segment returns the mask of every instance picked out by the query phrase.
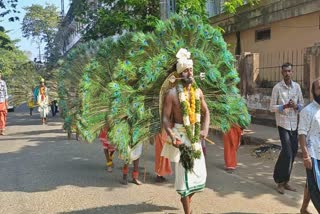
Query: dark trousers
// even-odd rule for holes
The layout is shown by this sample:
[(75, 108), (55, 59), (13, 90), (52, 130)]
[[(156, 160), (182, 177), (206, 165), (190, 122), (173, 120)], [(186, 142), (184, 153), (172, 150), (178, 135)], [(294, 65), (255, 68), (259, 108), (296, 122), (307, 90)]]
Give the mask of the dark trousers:
[(275, 166), (274, 171), (273, 177), (275, 182), (278, 183), (288, 182), (290, 179), (290, 177), (294, 160), (297, 153), (298, 147), (298, 143), (297, 130), (293, 131), (290, 131), (278, 126), (278, 129), (282, 148)]
[(312, 159), (312, 163), (313, 163), (311, 171), (310, 169), (306, 169), (307, 177), (307, 184), (310, 196), (311, 199), (314, 205), (318, 212), (319, 214), (320, 212), (320, 191), (317, 185), (317, 182), (315, 178), (315, 166), (314, 161), (317, 161), (318, 163), (318, 165), (320, 165), (320, 161), (318, 160)]

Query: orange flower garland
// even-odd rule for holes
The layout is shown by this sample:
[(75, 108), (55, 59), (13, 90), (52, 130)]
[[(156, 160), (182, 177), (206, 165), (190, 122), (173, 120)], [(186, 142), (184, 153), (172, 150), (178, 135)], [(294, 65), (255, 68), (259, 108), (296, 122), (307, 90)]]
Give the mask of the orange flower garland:
[(41, 100), (43, 101), (45, 97), (45, 87), (41, 86), (40, 89)]
[[(187, 90), (188, 89), (184, 88), (184, 92), (187, 99), (187, 108), (189, 116), (190, 122), (191, 124), (195, 124), (196, 120), (196, 114), (195, 109), (196, 111), (195, 98), (195, 92), (194, 87), (191, 86), (190, 91), (190, 98), (189, 100), (189, 95)], [(190, 103), (191, 100), (191, 105)]]

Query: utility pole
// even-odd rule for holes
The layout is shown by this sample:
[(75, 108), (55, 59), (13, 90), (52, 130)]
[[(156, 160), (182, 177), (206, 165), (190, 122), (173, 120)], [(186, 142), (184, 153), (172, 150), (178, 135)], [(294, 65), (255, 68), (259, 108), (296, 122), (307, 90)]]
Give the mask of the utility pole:
[(41, 62), (41, 43), (39, 41), (38, 45), (39, 53), (39, 58), (38, 59), (40, 60), (37, 60)]
[(65, 17), (64, 4), (64, 0), (61, 0), (61, 17), (63, 20), (64, 15)]
[(160, 0), (160, 16), (161, 20), (166, 20), (168, 18), (167, 13), (168, 15), (167, 9), (168, 11), (167, 4), (167, 0)]

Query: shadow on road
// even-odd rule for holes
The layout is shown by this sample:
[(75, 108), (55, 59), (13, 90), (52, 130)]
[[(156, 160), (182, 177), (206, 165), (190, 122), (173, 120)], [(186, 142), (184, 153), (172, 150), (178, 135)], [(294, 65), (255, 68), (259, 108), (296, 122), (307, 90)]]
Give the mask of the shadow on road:
[[(8, 119), (11, 123), (8, 127), (8, 135), (1, 138), (1, 144), (2, 148), (0, 154), (0, 191), (13, 192), (21, 191), (22, 192), (41, 192), (56, 189), (59, 187), (69, 185), (83, 187), (104, 187), (109, 191), (115, 188), (126, 188), (118, 182), (121, 177), (121, 170), (115, 169), (113, 173), (108, 173), (105, 169), (105, 160), (101, 144), (97, 142), (90, 144), (72, 140), (68, 141), (66, 133), (59, 129), (54, 125), (50, 127), (50, 123), (56, 124), (60, 122), (61, 127), (61, 119), (52, 117), (47, 126), (39, 125), (29, 116), (24, 113), (18, 112), (12, 112)], [(115, 159), (115, 167), (121, 167), (122, 163)], [(8, 148), (9, 152), (3, 152)]]
[[(276, 185), (273, 179), (273, 169), (279, 153), (273, 154), (268, 154), (262, 157), (257, 157), (254, 153), (257, 147), (257, 146), (244, 145), (239, 148), (238, 155), (238, 167), (236, 171), (231, 174), (224, 170), (224, 158), (223, 143), (218, 143), (215, 145), (209, 145), (207, 154), (211, 154), (210, 160), (208, 155), (207, 160), (207, 169), (214, 168), (221, 171), (223, 174), (220, 179), (216, 171), (208, 170), (208, 174), (206, 187), (211, 189), (218, 193), (222, 197), (227, 197), (230, 195), (237, 193), (241, 193), (241, 196), (246, 198), (253, 199), (258, 198), (263, 195), (269, 195), (280, 202), (289, 206), (296, 207), (300, 206), (300, 200), (303, 195), (303, 190), (305, 183), (305, 173), (302, 162), (297, 159), (294, 165), (291, 178), (291, 184), (298, 189), (298, 192), (294, 192), (286, 191), (286, 195), (281, 195), (276, 192)], [(216, 142), (222, 142), (222, 140), (218, 140), (219, 136), (215, 136), (214, 138)], [(226, 182), (226, 186), (220, 186), (224, 179)], [(233, 182), (227, 181), (232, 178)]]
[[(18, 134), (13, 133), (6, 137), (7, 140), (1, 141), (2, 146), (14, 145), (18, 148), (14, 151), (5, 153), (0, 153), (0, 191), (7, 192), (28, 192), (26, 193), (49, 191), (62, 186), (97, 187), (104, 187), (107, 191), (111, 191), (117, 188), (127, 188), (119, 183), (121, 176), (121, 171), (122, 161), (115, 160), (116, 167), (113, 173), (108, 173), (105, 169), (105, 161), (102, 146), (97, 142), (90, 144), (83, 143), (72, 140), (68, 141), (65, 133), (54, 125), (50, 126), (50, 123), (55, 124), (59, 124), (59, 118), (53, 118), (48, 126), (35, 125), (38, 120), (16, 113), (10, 115), (10, 126), (15, 126)], [(254, 157), (246, 149), (254, 149), (246, 146), (240, 148), (239, 155), (239, 166), (238, 171), (233, 174), (226, 173), (223, 169), (224, 164), (223, 159), (223, 145), (219, 143), (207, 147), (207, 164), (208, 174), (206, 187), (213, 190), (221, 197), (227, 197), (233, 194), (241, 193), (242, 197), (253, 199), (258, 198), (263, 195), (268, 194), (275, 198), (280, 202), (287, 205), (297, 207), (302, 195), (302, 190), (305, 180), (304, 171), (293, 171), (294, 176), (293, 180), (295, 184), (300, 186), (300, 192), (286, 195), (280, 195), (276, 193), (272, 175), (275, 160), (261, 159)], [(136, 205), (134, 204), (104, 207), (68, 212), (66, 213), (131, 213), (132, 209), (137, 211), (133, 213), (151, 211), (176, 210), (176, 208), (143, 203)], [(154, 146), (149, 146), (147, 153), (142, 159), (141, 166), (146, 165), (149, 178), (153, 177), (154, 150)], [(174, 176), (169, 176), (169, 182), (171, 186), (174, 181)], [(217, 143), (222, 139), (215, 139)], [(143, 174), (142, 167), (139, 173)], [(20, 139), (19, 136), (26, 136)]]
[(94, 208), (68, 212), (63, 212), (59, 214), (91, 214), (106, 213), (110, 214), (121, 213), (138, 213), (157, 212), (163, 212), (164, 210), (168, 211), (169, 210), (173, 211), (174, 210), (178, 210), (178, 209), (174, 207), (164, 206), (158, 206), (153, 204), (147, 203), (143, 203), (139, 204), (135, 204), (117, 205), (101, 207)]

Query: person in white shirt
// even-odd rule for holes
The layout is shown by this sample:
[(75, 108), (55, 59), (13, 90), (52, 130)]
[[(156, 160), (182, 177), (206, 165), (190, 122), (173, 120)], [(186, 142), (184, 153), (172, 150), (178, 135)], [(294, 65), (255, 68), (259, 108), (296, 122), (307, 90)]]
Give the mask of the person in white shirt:
[(298, 131), (299, 137), (299, 141), (303, 156), (304, 165), (306, 169), (307, 179), (307, 184), (305, 188), (304, 195), (304, 200), (300, 212), (303, 213), (309, 213), (307, 209), (310, 197), (316, 209), (320, 214), (320, 79), (316, 79), (312, 84), (312, 92), (314, 100), (301, 111), (300, 115), (300, 119)]
[(273, 176), (274, 180), (277, 184), (277, 190), (279, 194), (284, 194), (285, 190), (295, 191), (297, 190), (289, 185), (290, 177), (294, 160), (297, 153), (298, 147), (297, 127), (298, 121), (298, 115), (303, 106), (304, 102), (301, 90), (300, 85), (292, 80), (292, 76), (293, 72), (291, 63), (286, 63), (282, 65), (282, 72), (283, 80), (275, 85), (272, 91), (272, 95), (270, 105), (270, 110), (275, 113), (276, 117), (276, 121), (279, 133), (282, 148), (275, 166)]

